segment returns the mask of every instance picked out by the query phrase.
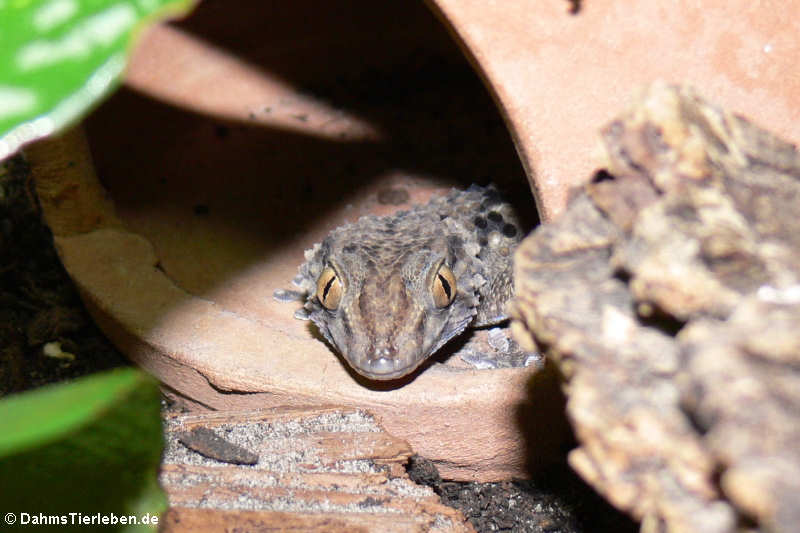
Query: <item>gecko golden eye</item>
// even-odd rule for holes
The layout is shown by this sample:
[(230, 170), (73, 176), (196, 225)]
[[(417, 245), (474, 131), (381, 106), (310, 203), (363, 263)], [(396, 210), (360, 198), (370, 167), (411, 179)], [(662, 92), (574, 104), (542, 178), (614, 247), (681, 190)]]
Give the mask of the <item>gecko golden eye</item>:
[(439, 269), (433, 282), (432, 291), (434, 302), (437, 307), (442, 308), (448, 306), (455, 298), (457, 290), (455, 277), (450, 269), (446, 265), (442, 264)]
[(326, 308), (330, 310), (338, 309), (343, 291), (343, 288), (338, 276), (334, 270), (330, 267), (326, 267), (317, 280), (317, 291), (316, 295), (320, 303)]

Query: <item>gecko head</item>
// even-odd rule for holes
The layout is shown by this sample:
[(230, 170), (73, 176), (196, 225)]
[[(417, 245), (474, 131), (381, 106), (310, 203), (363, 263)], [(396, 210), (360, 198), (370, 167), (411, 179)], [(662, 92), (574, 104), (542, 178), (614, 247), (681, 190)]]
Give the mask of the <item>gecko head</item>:
[(398, 379), (410, 373), (449, 340), (463, 331), (474, 318), (478, 303), (477, 288), (483, 283), (477, 251), (466, 245), (460, 236), (441, 231), (422, 231), (414, 235), (397, 235), (386, 220), (376, 218), (370, 232), (362, 230), (358, 239), (352, 238), (346, 226), (334, 232), (323, 242), (307, 252), (307, 261), (301, 268), (301, 277), (308, 294), (305, 306), (310, 318), (328, 341), (339, 351), (350, 366), (361, 375), (374, 380)]

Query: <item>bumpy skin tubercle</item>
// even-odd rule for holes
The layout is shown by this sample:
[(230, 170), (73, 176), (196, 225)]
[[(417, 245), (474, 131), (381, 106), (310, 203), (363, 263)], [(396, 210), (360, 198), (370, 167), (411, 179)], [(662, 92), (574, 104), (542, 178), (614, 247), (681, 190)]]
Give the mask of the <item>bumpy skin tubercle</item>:
[(414, 371), (423, 361), (466, 328), (494, 324), (505, 319), (504, 304), (513, 294), (510, 260), (523, 232), (510, 204), (505, 203), (495, 189), (473, 186), (467, 191), (454, 191), (425, 205), (387, 217), (368, 216), (333, 230), (326, 239), (306, 252), (297, 280), (307, 295), (304, 309), (323, 335), (358, 373), (375, 380), (397, 379)]

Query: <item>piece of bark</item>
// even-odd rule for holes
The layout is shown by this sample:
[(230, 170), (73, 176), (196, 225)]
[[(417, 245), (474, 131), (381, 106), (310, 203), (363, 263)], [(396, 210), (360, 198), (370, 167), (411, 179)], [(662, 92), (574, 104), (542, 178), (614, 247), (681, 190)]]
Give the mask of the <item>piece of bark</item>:
[(651, 191), (636, 195), (652, 204), (640, 209), (629, 239), (616, 248), (612, 263), (632, 274), (631, 290), (638, 301), (650, 301), (674, 316), (684, 320), (699, 314), (726, 317), (742, 298), (762, 285), (787, 286), (797, 283), (800, 260), (800, 217), (791, 215), (797, 209), (800, 192), (800, 156), (791, 144), (782, 141), (742, 119), (706, 104), (690, 91), (659, 88), (649, 92), (641, 104), (604, 129), (603, 138), (609, 158), (609, 173), (623, 177), (617, 190), (646, 190), (646, 186), (659, 193), (659, 200), (653, 203)]
[(609, 166), (576, 196), (563, 216), (526, 239), (515, 257), (514, 331), (524, 345), (541, 344), (565, 377), (569, 416), (581, 445), (569, 455), (572, 466), (612, 502), (643, 522), (643, 531), (724, 532), (743, 530), (746, 523), (759, 531), (795, 531), (800, 524), (800, 413), (800, 219), (795, 215), (800, 197), (800, 157), (794, 147), (739, 118), (705, 103), (690, 90), (658, 84), (647, 90), (633, 108), (603, 130)]
[(800, 359), (800, 336), (797, 331), (800, 320), (799, 291), (795, 290), (790, 303), (786, 301), (786, 293), (777, 298), (762, 291), (745, 299), (726, 321), (708, 319), (694, 321), (680, 333), (686, 369), (678, 382), (685, 407), (703, 436), (704, 442), (720, 465), (722, 493), (746, 516), (755, 517), (766, 531), (796, 531), (800, 524), (800, 453), (796, 444), (800, 441), (798, 363)]
[(188, 448), (208, 458), (227, 463), (247, 465), (252, 465), (258, 462), (258, 455), (251, 452), (245, 448), (232, 443), (216, 435), (213, 430), (203, 427), (197, 427), (191, 431), (181, 432), (177, 433), (178, 440)]

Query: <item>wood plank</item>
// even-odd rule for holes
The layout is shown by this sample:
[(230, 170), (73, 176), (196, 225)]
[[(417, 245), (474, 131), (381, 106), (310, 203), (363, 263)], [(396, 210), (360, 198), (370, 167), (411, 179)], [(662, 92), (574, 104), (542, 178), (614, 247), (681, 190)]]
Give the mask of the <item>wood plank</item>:
[(196, 532), (209, 532), (228, 531), (240, 529), (244, 531), (301, 531), (314, 533), (319, 532), (352, 532), (419, 533), (453, 531), (442, 527), (434, 520), (424, 517), (410, 517), (406, 515), (368, 513), (360, 514), (324, 513), (300, 515), (293, 513), (266, 511), (218, 511), (180, 507), (174, 507), (166, 514), (162, 531), (171, 532), (191, 531)]

